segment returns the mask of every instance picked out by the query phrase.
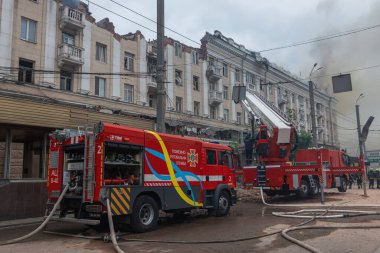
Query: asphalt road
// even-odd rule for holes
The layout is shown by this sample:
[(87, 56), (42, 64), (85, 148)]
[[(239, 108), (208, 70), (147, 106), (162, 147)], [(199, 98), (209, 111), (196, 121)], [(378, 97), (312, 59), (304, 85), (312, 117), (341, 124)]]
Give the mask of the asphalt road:
[[(124, 234), (119, 241), (120, 247), (126, 252), (256, 252), (307, 252), (306, 250), (284, 239), (278, 234), (256, 239), (222, 243), (200, 243), (201, 241), (232, 240), (247, 238), (274, 232), (300, 223), (306, 219), (279, 218), (272, 215), (272, 211), (279, 211), (298, 210), (298, 208), (287, 209), (269, 208), (253, 201), (246, 200), (231, 208), (230, 216), (224, 217), (212, 217), (202, 212), (187, 216), (184, 220), (179, 221), (168, 217), (161, 220), (157, 230), (142, 234), (131, 234), (125, 228), (121, 228)], [(357, 230), (339, 229), (319, 229), (315, 230), (305, 230), (289, 233), (294, 237), (319, 249), (323, 252), (380, 252), (380, 243), (378, 239), (380, 234), (380, 229), (361, 229)], [(61, 253), (70, 252), (113, 252), (112, 243), (105, 243), (101, 240), (81, 239), (40, 233), (22, 243), (0, 246), (0, 252), (57, 252)], [(47, 226), (48, 230), (64, 233), (77, 234), (89, 236), (101, 236), (106, 230), (90, 228), (84, 225), (72, 224), (52, 223)], [(318, 224), (342, 224), (346, 223), (355, 224), (380, 224), (379, 216), (366, 216), (360, 217), (322, 221), (313, 221), (309, 225)], [(0, 229), (0, 241), (18, 237), (25, 234), (34, 229), (36, 225), (29, 226)], [(131, 239), (152, 240), (191, 241), (195, 244), (167, 243), (131, 242), (122, 239)], [(326, 196), (326, 201), (342, 201), (342, 194), (331, 193)], [(291, 197), (286, 199), (282, 198), (272, 199), (272, 202), (301, 203), (298, 199)], [(307, 202), (318, 202), (318, 199), (312, 199)]]

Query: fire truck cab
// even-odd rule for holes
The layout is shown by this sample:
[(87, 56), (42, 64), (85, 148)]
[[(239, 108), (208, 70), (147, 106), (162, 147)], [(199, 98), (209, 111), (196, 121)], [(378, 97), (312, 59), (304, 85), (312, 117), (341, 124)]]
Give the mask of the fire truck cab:
[(50, 206), (56, 202), (64, 186), (69, 185), (69, 192), (63, 197), (57, 219), (92, 224), (98, 224), (106, 213), (106, 199), (110, 200), (112, 213), (118, 221), (130, 223), (134, 231), (141, 232), (153, 229), (157, 224), (160, 210), (173, 213), (184, 212), (194, 208), (206, 208), (220, 216), (224, 216), (229, 212), (230, 206), (236, 203), (236, 184), (233, 165), (232, 151), (230, 147), (218, 144), (207, 143), (200, 140), (136, 129), (108, 123), (100, 123), (91, 128), (72, 130), (57, 130), (51, 134), (48, 182), (48, 195)]

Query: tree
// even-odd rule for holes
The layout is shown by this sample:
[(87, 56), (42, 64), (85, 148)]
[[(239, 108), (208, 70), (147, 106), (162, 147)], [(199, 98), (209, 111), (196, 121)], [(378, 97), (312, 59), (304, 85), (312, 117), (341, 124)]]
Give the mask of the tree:
[(312, 135), (310, 133), (303, 131), (301, 131), (298, 135), (298, 148), (302, 149), (306, 149), (309, 148), (312, 142)]

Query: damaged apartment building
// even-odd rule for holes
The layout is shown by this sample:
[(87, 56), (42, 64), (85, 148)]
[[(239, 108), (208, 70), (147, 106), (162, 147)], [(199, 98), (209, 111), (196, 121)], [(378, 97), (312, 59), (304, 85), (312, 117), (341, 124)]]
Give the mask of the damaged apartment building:
[[(74, 5), (69, 1), (48, 0), (30, 1), (0, 0), (0, 172), (0, 193), (3, 198), (3, 204), (0, 208), (0, 219), (12, 219), (39, 216), (43, 214), (46, 202), (46, 180), (48, 159), (49, 133), (55, 129), (85, 127), (99, 121), (109, 122), (149, 130), (155, 129), (157, 94), (156, 72), (157, 56), (156, 40), (146, 39), (140, 31), (123, 35), (116, 33), (113, 24), (107, 17), (97, 22), (84, 2)], [(265, 97), (286, 114), (291, 114), (299, 130), (310, 131), (311, 125), (307, 84), (254, 52), (215, 31), (204, 36), (199, 47), (192, 47), (171, 38), (165, 38), (166, 110), (166, 132), (192, 137), (197, 137), (237, 146), (241, 142), (244, 134), (250, 131), (248, 114), (232, 100), (233, 85), (244, 85)], [(337, 134), (333, 128), (336, 118), (333, 109), (337, 101), (317, 90), (315, 95), (319, 144), (337, 146)], [(274, 85), (259, 85), (270, 82)], [(281, 85), (275, 85), (282, 82), (289, 82)]]

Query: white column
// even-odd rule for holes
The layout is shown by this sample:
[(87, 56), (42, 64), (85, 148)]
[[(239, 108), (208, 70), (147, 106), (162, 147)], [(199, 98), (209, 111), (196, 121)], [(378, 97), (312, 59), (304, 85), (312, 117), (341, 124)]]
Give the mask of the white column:
[(173, 60), (174, 55), (173, 54), (173, 46), (168, 44), (166, 48), (167, 58), (166, 57), (167, 63), (167, 74), (166, 78), (167, 90), (167, 96), (168, 94), (167, 101), (167, 109), (173, 109), (175, 108), (174, 89), (174, 85), (173, 85), (175, 82)]
[[(112, 51), (113, 55), (112, 69), (113, 73), (115, 73), (120, 72), (121, 68), (120, 69), (121, 58), (121, 54), (122, 54), (121, 50), (120, 43), (117, 39), (113, 38), (113, 48), (112, 46), (113, 52)], [(111, 97), (114, 98), (120, 98), (121, 96), (121, 92), (120, 83), (121, 81), (120, 76), (116, 76), (116, 75), (112, 77), (112, 93)]]
[[(7, 67), (11, 67), (12, 47), (12, 42), (13, 24), (14, 4), (15, 4), (13, 0), (3, 0), (1, 8), (1, 15), (0, 30), (1, 34), (0, 39), (0, 66)], [(9, 71), (1, 71), (1, 72), (9, 74)]]
[(192, 84), (191, 63), (191, 54), (187, 52), (184, 53), (185, 61), (185, 79), (186, 95), (187, 113), (192, 113), (193, 110), (192, 105), (192, 89), (193, 91)]
[(202, 76), (201, 74), (203, 81), (203, 115), (204, 117), (208, 117), (209, 115), (209, 94), (208, 81), (206, 76), (207, 66), (207, 61), (203, 61), (202, 68)]
[[(147, 50), (147, 44), (146, 39), (142, 37), (140, 40), (139, 49), (139, 55), (134, 59), (138, 60), (139, 64), (139, 68), (138, 72), (142, 73), (146, 73), (147, 71), (147, 62), (146, 58)], [(139, 82), (139, 97), (137, 102), (142, 105), (146, 105), (147, 103), (147, 78), (138, 78)]]
[[(89, 21), (85, 20), (84, 19), (85, 26), (83, 30), (83, 49), (84, 47), (83, 56), (84, 63), (82, 66), (82, 72), (89, 73), (91, 72), (91, 25), (92, 25)], [(81, 77), (81, 90), (87, 92), (85, 91), (90, 91), (90, 88), (91, 76), (87, 74), (82, 74)], [(94, 91), (93, 94), (95, 93)]]
[(223, 120), (224, 116), (223, 98), (223, 84), (222, 79), (219, 79), (218, 82), (218, 91), (221, 92), (222, 96), (222, 101), (219, 105), (218, 107), (219, 111), (219, 120)]
[[(236, 105), (231, 96), (231, 118), (233, 122), (236, 122), (237, 121), (236, 112)], [(230, 75), (230, 79), (231, 89), (230, 94), (232, 97), (232, 90), (234, 85), (235, 87), (235, 73), (232, 71), (231, 70), (229, 77)]]
[[(45, 41), (44, 64), (43, 69), (45, 70), (54, 71), (55, 63), (55, 58), (57, 46), (56, 41), (56, 30), (57, 24), (56, 20), (57, 10), (57, 3), (54, 1), (47, 1), (46, 15), (45, 34)], [(43, 76), (43, 81), (50, 83), (55, 83), (54, 74), (49, 74), (45, 73)]]

